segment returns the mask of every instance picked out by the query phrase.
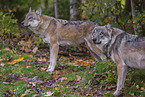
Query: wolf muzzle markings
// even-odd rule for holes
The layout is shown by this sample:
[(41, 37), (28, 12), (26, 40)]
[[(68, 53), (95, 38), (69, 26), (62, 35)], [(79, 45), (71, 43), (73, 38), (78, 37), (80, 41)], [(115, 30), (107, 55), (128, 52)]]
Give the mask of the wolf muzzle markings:
[(47, 70), (48, 71), (53, 71), (55, 67), (57, 59), (59, 47), (59, 45), (65, 46), (63, 45), (76, 45), (81, 43), (86, 42), (87, 47), (89, 50), (93, 55), (97, 61), (99, 61), (105, 59), (106, 61), (106, 56), (96, 47), (91, 38), (91, 32), (94, 28), (96, 24), (92, 22), (86, 21), (69, 21), (65, 20), (57, 19), (56, 18), (44, 15), (41, 15), (41, 9), (39, 8), (36, 12), (32, 12), (30, 7), (29, 11), (26, 16), (24, 21), (22, 22), (23, 26), (25, 26), (27, 27), (42, 38), (44, 42), (48, 43), (50, 47), (50, 64)]
[(117, 28), (114, 28), (109, 25), (105, 25), (107, 26), (97, 26), (95, 29), (96, 32), (92, 32), (92, 39), (93, 41), (96, 45), (106, 56), (111, 57), (111, 58), (117, 65), (118, 78), (117, 83), (117, 88), (115, 92), (114, 91), (114, 95), (119, 95), (121, 91), (121, 90), (124, 86), (124, 84), (127, 72), (127, 68), (128, 66), (140, 69), (145, 69), (145, 37), (140, 37), (136, 35), (133, 35), (129, 34), (126, 32)]

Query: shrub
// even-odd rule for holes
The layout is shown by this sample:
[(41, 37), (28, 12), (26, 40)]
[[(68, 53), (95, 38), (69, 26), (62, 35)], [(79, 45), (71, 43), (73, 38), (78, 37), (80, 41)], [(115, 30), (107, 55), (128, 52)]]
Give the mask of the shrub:
[(3, 36), (11, 33), (12, 34), (18, 36), (20, 35), (18, 32), (17, 19), (12, 19), (12, 14), (11, 13), (7, 13), (3, 14), (3, 12), (0, 12), (0, 37), (2, 37)]

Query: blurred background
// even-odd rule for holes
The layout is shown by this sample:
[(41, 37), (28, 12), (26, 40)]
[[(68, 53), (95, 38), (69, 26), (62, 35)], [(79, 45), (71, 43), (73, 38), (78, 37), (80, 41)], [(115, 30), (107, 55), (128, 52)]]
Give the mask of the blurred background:
[(110, 23), (112, 26), (117, 27), (128, 32), (132, 34), (136, 34), (138, 35), (145, 36), (145, 24), (144, 26), (145, 20), (145, 4), (144, 0), (0, 0), (0, 40), (2, 41), (7, 40), (8, 36), (10, 38), (16, 37), (18, 38), (22, 37), (25, 32), (31, 32), (29, 31), (22, 31), (21, 27), (19, 24), (25, 17), (30, 7), (35, 11), (36, 9), (41, 8), (42, 8), (42, 14), (48, 15), (54, 17), (61, 19), (72, 20), (86, 20), (98, 23), (101, 25), (104, 25)]

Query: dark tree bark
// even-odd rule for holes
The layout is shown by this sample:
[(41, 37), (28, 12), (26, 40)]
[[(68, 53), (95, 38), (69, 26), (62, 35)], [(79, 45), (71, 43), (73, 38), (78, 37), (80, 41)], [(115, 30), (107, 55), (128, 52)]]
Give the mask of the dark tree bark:
[(49, 1), (47, 0), (45, 0), (45, 9), (49, 8)]
[(130, 11), (131, 13), (131, 2), (130, 4), (131, 1), (130, 0), (126, 0), (125, 3), (125, 7), (124, 12), (125, 14), (129, 14)]
[(55, 13), (55, 18), (58, 18), (58, 0), (56, 0), (54, 1)]
[(79, 9), (78, 9), (82, 1), (83, 0), (70, 0), (70, 20), (74, 20), (72, 21), (76, 20), (80, 20), (81, 18), (80, 14)]

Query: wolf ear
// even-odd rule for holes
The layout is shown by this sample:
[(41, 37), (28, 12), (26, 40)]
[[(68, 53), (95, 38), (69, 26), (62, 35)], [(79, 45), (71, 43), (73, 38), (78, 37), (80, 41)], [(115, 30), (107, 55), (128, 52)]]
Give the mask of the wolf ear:
[(112, 34), (112, 28), (110, 24), (105, 25), (106, 29), (109, 30), (110, 34)]
[(111, 30), (111, 26), (112, 25), (108, 24), (104, 26), (109, 30)]
[(37, 15), (41, 15), (41, 8), (37, 9), (36, 13)]
[(29, 12), (31, 12), (31, 6), (29, 9)]

